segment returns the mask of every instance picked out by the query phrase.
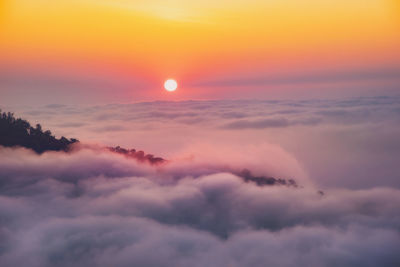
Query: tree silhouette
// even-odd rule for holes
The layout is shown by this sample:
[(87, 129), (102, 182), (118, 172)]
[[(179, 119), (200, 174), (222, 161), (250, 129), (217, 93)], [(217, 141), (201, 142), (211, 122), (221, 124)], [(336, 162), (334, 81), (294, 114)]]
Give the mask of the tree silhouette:
[(108, 149), (112, 152), (124, 155), (124, 156), (138, 160), (140, 162), (147, 162), (154, 165), (161, 164), (166, 162), (166, 160), (160, 157), (154, 157), (154, 155), (150, 154), (145, 154), (144, 151), (137, 151), (134, 149), (128, 149), (122, 148), (119, 146), (115, 147), (108, 147)]
[(15, 118), (13, 113), (0, 111), (0, 146), (11, 147), (23, 147), (31, 149), (40, 154), (46, 151), (68, 151), (71, 144), (79, 142), (77, 139), (69, 139), (62, 137), (59, 139), (52, 135), (50, 130), (43, 131), (42, 127), (39, 123), (34, 127), (31, 126), (29, 122), (20, 118)]

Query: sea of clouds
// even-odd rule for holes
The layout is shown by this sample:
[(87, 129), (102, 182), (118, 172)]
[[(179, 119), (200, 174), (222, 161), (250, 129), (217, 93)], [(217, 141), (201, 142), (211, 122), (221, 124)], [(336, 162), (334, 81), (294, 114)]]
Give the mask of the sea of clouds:
[[(19, 106), (0, 106), (4, 111), (11, 111), (33, 123), (41, 123), (44, 129), (50, 129), (58, 136), (75, 137), (83, 142), (137, 149), (169, 159), (178, 158), (192, 154), (207, 153), (208, 149), (201, 149), (206, 146), (219, 148), (214, 150), (221, 151), (221, 146), (233, 149), (225, 154), (238, 155), (246, 153), (253, 154), (253, 148), (263, 145), (275, 149), (269, 154), (265, 152), (259, 160), (268, 165), (273, 160), (275, 165), (279, 164), (275, 150), (284, 151), (297, 161), (307, 175), (321, 188), (340, 187), (355, 189), (366, 189), (379, 186), (400, 188), (400, 166), (398, 162), (400, 155), (400, 97), (388, 96), (336, 99), (282, 100), (230, 100), (159, 102), (147, 102), (90, 106), (75, 105)], [(282, 171), (289, 168), (282, 163), (278, 168)]]
[[(185, 159), (155, 167), (103, 150), (85, 148), (72, 153), (50, 152), (40, 156), (24, 149), (0, 149), (0, 266), (241, 266), (331, 266), (398, 266), (400, 262), (400, 189), (376, 188), (365, 190), (333, 189), (321, 193), (308, 181), (299, 180), (300, 187), (296, 188), (284, 186), (258, 186), (229, 172), (226, 164), (215, 162), (210, 166), (207, 160), (195, 160)], [(261, 165), (257, 173), (264, 174)]]
[[(391, 98), (369, 98), (334, 101), (230, 101), (164, 102), (110, 105), (94, 107), (53, 106), (26, 108), (16, 115), (37, 119), (56, 134), (76, 137), (88, 144), (77, 148), (70, 153), (50, 152), (39, 155), (22, 148), (0, 148), (0, 266), (140, 266), (214, 266), (218, 267), (273, 266), (400, 266), (400, 200), (398, 156), (400, 152), (398, 140), (400, 106), (398, 100)], [(102, 144), (134, 147), (168, 159), (168, 163), (153, 166), (101, 148)], [(250, 170), (254, 175), (296, 180), (298, 187), (282, 186), (260, 186), (252, 182), (246, 182), (236, 174), (244, 169)], [(334, 171), (337, 166), (348, 166), (342, 170)], [(329, 178), (316, 175), (326, 173)], [(361, 175), (370, 172), (374, 175)]]

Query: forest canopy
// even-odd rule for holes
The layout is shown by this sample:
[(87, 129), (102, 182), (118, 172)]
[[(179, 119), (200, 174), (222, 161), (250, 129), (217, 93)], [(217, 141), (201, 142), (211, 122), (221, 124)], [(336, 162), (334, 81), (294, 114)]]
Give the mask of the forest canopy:
[(46, 151), (68, 151), (71, 144), (79, 142), (76, 138), (68, 139), (63, 136), (59, 139), (52, 135), (51, 130), (43, 130), (40, 124), (36, 124), (36, 126), (32, 127), (29, 122), (20, 118), (15, 118), (13, 113), (0, 111), (0, 145), (7, 147), (23, 147), (31, 149), (40, 154)]

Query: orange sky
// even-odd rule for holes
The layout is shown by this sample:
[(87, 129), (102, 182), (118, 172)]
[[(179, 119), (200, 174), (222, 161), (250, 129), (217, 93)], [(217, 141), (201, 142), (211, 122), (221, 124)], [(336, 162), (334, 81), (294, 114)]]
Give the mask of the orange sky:
[[(218, 82), (231, 79), (259, 79), (265, 75), (280, 76), (316, 75), (320, 72), (344, 72), (398, 67), (400, 62), (400, 14), (399, 1), (393, 0), (279, 0), (193, 1), (141, 0), (0, 0), (0, 71), (12, 72), (14, 79), (28, 75), (33, 81), (36, 76), (67, 80), (74, 79), (108, 83), (118, 88), (113, 93), (140, 99), (162, 98), (164, 93), (159, 91), (163, 80), (170, 77), (175, 77), (186, 90), (177, 91), (177, 98), (216, 97), (225, 97), (224, 89), (198, 88), (200, 84)], [(12, 81), (2, 87), (3, 93)], [(257, 92), (268, 92), (268, 87)], [(106, 89), (97, 94), (108, 94)]]

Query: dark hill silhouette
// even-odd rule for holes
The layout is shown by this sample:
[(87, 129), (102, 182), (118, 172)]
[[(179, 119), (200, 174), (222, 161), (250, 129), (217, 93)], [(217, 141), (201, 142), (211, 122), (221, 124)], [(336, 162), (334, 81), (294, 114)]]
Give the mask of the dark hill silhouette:
[(15, 118), (13, 113), (5, 113), (0, 110), (0, 145), (7, 147), (23, 147), (31, 149), (40, 154), (47, 151), (68, 151), (71, 144), (79, 142), (76, 138), (68, 139), (64, 137), (57, 139), (49, 130), (43, 131), (41, 126), (39, 123), (34, 127), (31, 126), (29, 122), (20, 118)]
[[(20, 118), (15, 118), (13, 113), (5, 113), (0, 110), (0, 146), (9, 147), (22, 147), (34, 150), (36, 153), (40, 154), (49, 151), (63, 151), (68, 152), (70, 149), (72, 144), (80, 142), (76, 139), (68, 139), (63, 136), (59, 139), (52, 135), (50, 130), (43, 131), (41, 125), (37, 123), (36, 127), (32, 127), (29, 122)], [(150, 154), (146, 154), (142, 151), (137, 151), (134, 149), (125, 149), (118, 146), (116, 147), (107, 147), (108, 150), (115, 153), (121, 154), (129, 158), (135, 159), (141, 162), (146, 162), (152, 164), (158, 164), (166, 162), (163, 158), (155, 157)]]
[(155, 157), (151, 154), (146, 154), (142, 151), (137, 151), (134, 149), (128, 149), (122, 148), (119, 146), (115, 147), (108, 147), (108, 149), (112, 152), (124, 155), (128, 158), (132, 158), (137, 160), (141, 162), (148, 162), (148, 163), (156, 165), (161, 163), (165, 163), (167, 161), (164, 159), (159, 157)]
[(273, 178), (275, 177), (259, 176), (254, 176), (248, 169), (244, 169), (240, 172), (235, 174), (242, 178), (243, 178), (246, 183), (251, 182), (255, 183), (259, 186), (283, 185), (290, 187), (293, 187), (297, 188), (298, 186), (296, 182), (292, 179), (287, 179), (289, 180), (279, 178), (279, 179)]

